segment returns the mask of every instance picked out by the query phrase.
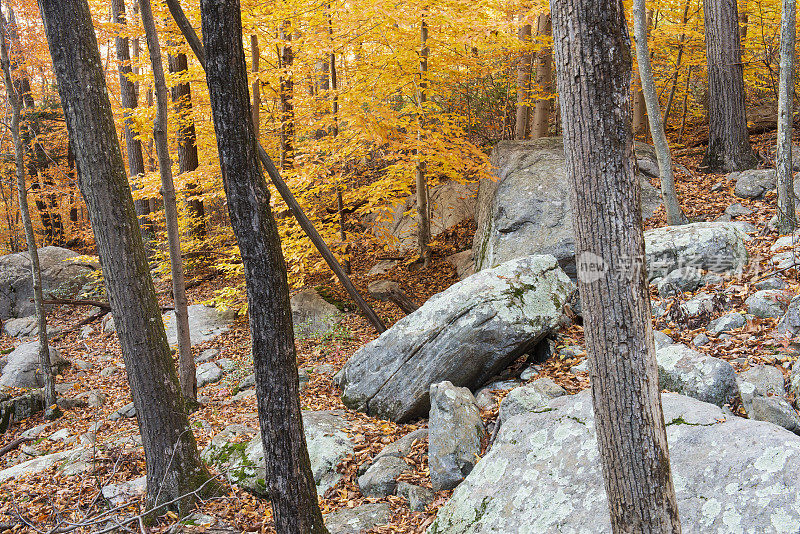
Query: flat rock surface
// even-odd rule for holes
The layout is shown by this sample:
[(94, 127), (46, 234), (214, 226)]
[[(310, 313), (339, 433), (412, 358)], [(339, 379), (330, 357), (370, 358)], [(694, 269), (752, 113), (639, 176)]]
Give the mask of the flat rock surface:
[[(188, 306), (189, 322), (189, 326), (192, 346), (211, 340), (229, 329), (235, 317), (235, 313), (232, 309), (223, 311), (212, 307), (197, 304)], [(167, 320), (166, 325), (166, 332), (169, 344), (173, 345), (177, 344), (177, 330), (174, 311), (164, 314)]]

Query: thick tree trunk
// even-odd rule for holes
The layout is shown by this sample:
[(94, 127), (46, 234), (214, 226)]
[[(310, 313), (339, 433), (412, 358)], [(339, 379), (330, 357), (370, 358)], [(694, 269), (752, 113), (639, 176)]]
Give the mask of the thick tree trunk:
[(206, 72), (224, 184), (232, 226), (236, 235), (244, 265), (260, 427), (266, 462), (266, 485), (272, 504), (277, 533), (327, 533), (319, 506), (303, 429), (299, 396), (299, 387), (286, 270), (276, 225), (269, 204), (270, 193), (258, 163), (258, 146), (252, 125), (245, 58), (241, 39), (242, 31), (239, 1), (226, 0), (201, 0), (202, 30), (207, 60)]
[(707, 151), (701, 165), (711, 172), (731, 172), (755, 167), (758, 161), (751, 147), (748, 134), (745, 104), (745, 90), (741, 57), (740, 29), (738, 23), (737, 0), (703, 0), (705, 19), (706, 48), (709, 94), (709, 139)]
[(5, 18), (0, 11), (0, 57), (7, 97), (11, 110), (11, 122), (10, 127), (14, 148), (17, 189), (21, 216), (31, 263), (34, 307), (37, 319), (39, 346), (39, 361), (43, 382), (44, 403), (48, 415), (55, 415), (56, 396), (53, 372), (50, 356), (45, 311), (43, 301), (40, 264), (33, 226), (28, 205), (24, 158), (24, 150), (20, 133), (20, 125), (22, 106), (22, 100), (12, 80), (7, 41), (5, 37), (7, 25)]
[[(552, 105), (552, 97), (548, 97), (537, 101), (534, 112), (531, 133), (531, 138), (535, 139), (548, 136), (549, 134), (550, 120)], [(547, 47), (539, 53), (535, 81), (540, 90), (550, 95), (553, 91), (552, 47)], [(547, 36), (551, 35), (551, 18), (549, 13), (540, 15), (537, 20), (537, 35), (543, 36)]]
[[(188, 81), (181, 81), (174, 86), (171, 91), (171, 97), (176, 114), (179, 118), (180, 123), (177, 134), (178, 146), (178, 174), (197, 170), (199, 162), (194, 121), (192, 114), (192, 101), (191, 88)], [(195, 195), (197, 188), (196, 183), (188, 183), (186, 187), (187, 204), (190, 214), (193, 218), (192, 233), (196, 238), (203, 238), (206, 234), (204, 202)], [(187, 55), (180, 53), (175, 56), (168, 56), (169, 69), (171, 73), (185, 76), (188, 69)]]
[(651, 321), (640, 204), (640, 186), (633, 172), (633, 148), (629, 104), (631, 67), (630, 44), (622, 0), (554, 0), (551, 5), (557, 78), (563, 121), (565, 153), (571, 187), (579, 286), (590, 369), (597, 439), (614, 533), (677, 533), (681, 531), (671, 473), (660, 395)]
[(794, 59), (796, 35), (796, 0), (783, 0), (782, 7), (780, 49), (780, 60), (777, 137), (777, 185), (778, 201), (777, 228), (781, 234), (791, 234), (797, 226), (795, 203), (791, 142), (793, 126), (794, 72)]
[[(532, 54), (528, 51), (524, 51), (518, 60), (517, 71), (517, 95), (514, 140), (526, 140), (530, 115), (530, 87), (532, 63)], [(531, 24), (523, 24), (518, 31), (518, 37), (527, 47), (531, 42)]]
[(425, 104), (427, 100), (427, 79), (429, 48), (428, 43), (428, 26), (423, 14), (420, 29), (420, 45), (419, 62), (420, 78), (418, 99), (419, 103), (418, 129), (417, 140), (418, 145), (417, 154), (418, 159), (415, 174), (417, 207), (418, 215), (418, 249), (424, 266), (429, 267), (431, 260), (431, 254), (429, 243), (431, 239), (430, 216), (428, 201), (428, 188), (426, 176), (426, 163), (421, 153), (422, 141), (422, 128), (424, 124)]
[[(86, 0), (40, 0), (39, 5), (43, 20), (70, 139), (79, 169), (79, 184), (89, 210), (107, 291), (124, 359), (145, 453), (147, 472), (146, 507), (181, 497), (199, 488), (210, 476), (199, 459), (195, 440), (182, 405), (178, 382), (157, 301), (118, 141), (90, 12)], [(188, 512), (194, 499), (190, 496), (180, 500), (180, 512)]]
[[(132, 73), (131, 59), (128, 38), (117, 35), (115, 39), (115, 43), (119, 74), (121, 105), (123, 109), (123, 132), (127, 154), (129, 175), (134, 180), (144, 175), (145, 169), (141, 142), (137, 137), (137, 133), (133, 129), (133, 120), (130, 111), (138, 106), (138, 100), (134, 84), (129, 77)], [(153, 238), (152, 229), (149, 219), (149, 202), (146, 198), (134, 202), (144, 238), (148, 244)], [(127, 24), (124, 0), (112, 0), (112, 22), (122, 25)]]
[(638, 67), (642, 88), (642, 92), (646, 105), (650, 129), (656, 153), (660, 176), (661, 195), (669, 225), (687, 224), (688, 220), (682, 211), (678, 201), (672, 165), (672, 159), (661, 116), (659, 104), (654, 83), (647, 40), (647, 30), (644, 0), (633, 0), (633, 20), (635, 31), (636, 48), (638, 60)]

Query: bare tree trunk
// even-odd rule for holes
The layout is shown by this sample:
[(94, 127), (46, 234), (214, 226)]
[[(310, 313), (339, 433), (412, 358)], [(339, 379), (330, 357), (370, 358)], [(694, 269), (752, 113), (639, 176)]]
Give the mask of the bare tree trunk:
[[(338, 72), (333, 37), (333, 23), (332, 16), (330, 12), (330, 5), (328, 5), (328, 30), (331, 48), (328, 67), (330, 78), (331, 102), (331, 112), (333, 120), (332, 135), (335, 139), (339, 134), (339, 125)], [(342, 241), (345, 257), (343, 261), (343, 267), (346, 273), (350, 274), (351, 270), (349, 257), (350, 249), (345, 228), (345, 216), (342, 186), (337, 186), (337, 206), (339, 214), (340, 237)]]
[(573, 210), (577, 264), (598, 267), (598, 272), (579, 268), (578, 279), (590, 369), (596, 433), (614, 533), (681, 533), (670, 467), (666, 432), (661, 403), (650, 310), (640, 206), (641, 189), (633, 170), (633, 147), (629, 105), (631, 66), (630, 43), (622, 0), (571, 0), (551, 2), (558, 86), (563, 120), (565, 150)]
[(420, 80), (418, 97), (419, 101), (418, 132), (418, 158), (415, 175), (418, 218), (418, 245), (420, 256), (425, 267), (430, 266), (431, 254), (429, 246), (431, 235), (428, 199), (428, 188), (426, 176), (426, 166), (423, 156), (420, 152), (422, 143), (422, 128), (424, 124), (425, 104), (427, 100), (427, 79), (429, 50), (428, 45), (428, 26), (423, 13), (420, 29), (420, 41), (421, 47), (419, 55)]
[[(552, 104), (552, 97), (538, 100), (535, 107), (534, 116), (532, 123), (531, 137), (535, 139), (548, 136), (549, 134), (550, 119)], [(540, 90), (549, 94), (553, 93), (553, 81), (552, 48), (548, 47), (539, 53), (536, 74), (536, 83)], [(549, 13), (540, 15), (537, 20), (537, 35), (551, 35), (551, 18)]]
[[(634, 91), (633, 100), (633, 133), (635, 137), (642, 139), (646, 141), (650, 139), (648, 112), (644, 96), (643, 89), (640, 82), (639, 88)], [(649, 34), (649, 30), (652, 22), (652, 10), (648, 12), (646, 22), (646, 34)], [(641, 79), (639, 68), (640, 60), (637, 52), (636, 73), (636, 78)]]
[(0, 10), (0, 57), (8, 101), (12, 112), (10, 128), (14, 147), (15, 164), (20, 212), (31, 262), (33, 297), (38, 329), (39, 345), (39, 361), (43, 382), (43, 395), (48, 417), (57, 415), (55, 384), (50, 356), (45, 311), (43, 301), (41, 274), (38, 251), (28, 205), (25, 173), (24, 150), (20, 134), (20, 124), (22, 105), (21, 99), (12, 80), (7, 41), (5, 37), (7, 26), (5, 18)]
[[(683, 32), (679, 38), (679, 46), (677, 56), (675, 62), (675, 71), (672, 80), (670, 91), (665, 108), (663, 122), (664, 127), (667, 128), (676, 91), (682, 64), (682, 60), (684, 53), (686, 36)], [(682, 24), (685, 26), (688, 21), (689, 10), (690, 6), (690, 0), (686, 0), (682, 18)]]
[(778, 231), (783, 234), (789, 234), (793, 232), (797, 225), (795, 206), (792, 153), (793, 110), (794, 88), (794, 59), (796, 36), (796, 0), (783, 0), (782, 7), (780, 49), (780, 62), (777, 137), (777, 191), (778, 195), (777, 226)]
[[(524, 51), (518, 59), (517, 72), (517, 95), (515, 125), (514, 139), (519, 140), (526, 139), (530, 115), (530, 104), (531, 98), (530, 91), (530, 87), (532, 64), (532, 53), (528, 51)], [(531, 42), (531, 33), (532, 29), (530, 24), (523, 24), (518, 31), (518, 39), (522, 41), (524, 46), (529, 46)]]
[(185, 291), (184, 272), (181, 251), (177, 204), (172, 173), (172, 163), (169, 153), (167, 141), (167, 92), (160, 46), (151, 8), (150, 0), (138, 0), (153, 72), (157, 112), (154, 124), (154, 142), (160, 170), (167, 236), (169, 247), (177, 336), (180, 386), (184, 402), (193, 406), (196, 402), (196, 371), (192, 354), (188, 316), (188, 303)]
[(741, 57), (740, 29), (738, 23), (737, 0), (703, 0), (704, 9), (709, 96), (709, 139), (707, 151), (701, 165), (711, 172), (731, 172), (755, 167), (758, 162), (750, 144), (747, 126), (745, 103), (745, 90)]
[(291, 32), (287, 31), (290, 22), (285, 21), (278, 33), (282, 43), (280, 47), (280, 59), (281, 71), (280, 80), (281, 142), (281, 155), (280, 168), (284, 170), (293, 168), (294, 164), (294, 108), (293, 103), (294, 83), (291, 69), (294, 59), (291, 42), (292, 38)]
[(649, 123), (658, 162), (660, 178), (661, 195), (669, 225), (681, 225), (689, 222), (680, 207), (675, 186), (671, 155), (662, 120), (650, 62), (649, 48), (647, 42), (647, 31), (644, 0), (633, 0), (633, 18), (639, 74), (649, 119)]
[(233, 0), (201, 0), (202, 26), (207, 62), (206, 72), (225, 190), (231, 222), (238, 241), (244, 265), (260, 427), (266, 463), (266, 488), (272, 503), (275, 528), (279, 534), (310, 533), (327, 533), (317, 499), (316, 490), (304, 434), (299, 397), (299, 386), (286, 270), (276, 225), (269, 204), (270, 191), (258, 165), (258, 144), (254, 135), (247, 82), (247, 68), (241, 39), (242, 31), (239, 1)]
[(252, 97), (252, 117), (255, 137), (259, 140), (260, 126), (260, 110), (261, 102), (259, 74), (260, 70), (260, 51), (257, 34), (250, 35), (251, 49), (251, 58), (253, 78), (251, 91)]
[(144, 448), (147, 470), (146, 508), (176, 499), (179, 512), (187, 513), (196, 498), (190, 495), (210, 478), (199, 458), (195, 440), (182, 404), (177, 378), (159, 309), (120, 149), (90, 11), (86, 0), (40, 0), (39, 3), (71, 144), (75, 152), (80, 187), (89, 211), (107, 291), (119, 338)]

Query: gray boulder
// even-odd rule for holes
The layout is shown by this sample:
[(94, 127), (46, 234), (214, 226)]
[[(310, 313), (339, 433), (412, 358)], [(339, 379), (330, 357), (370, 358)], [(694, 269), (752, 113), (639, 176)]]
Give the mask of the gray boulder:
[(687, 292), (692, 292), (700, 286), (702, 279), (702, 274), (697, 268), (681, 268), (673, 270), (662, 278), (659, 282), (657, 287), (660, 296), (665, 297)]
[[(21, 344), (8, 355), (7, 362), (3, 368), (0, 377), (0, 386), (26, 388), (43, 387), (43, 381), (40, 370), (39, 357), (39, 341), (32, 341)], [(60, 352), (52, 346), (49, 348), (51, 365), (56, 372), (68, 366), (69, 362), (60, 356)]]
[(682, 344), (672, 344), (657, 351), (657, 360), (659, 375), (659, 388), (686, 395), (703, 401), (722, 406), (736, 398), (739, 393), (735, 372), (732, 366), (726, 361), (699, 353)]
[(394, 456), (385, 455), (379, 458), (368, 468), (364, 474), (358, 477), (358, 486), (364, 496), (381, 498), (395, 493), (397, 486), (397, 477), (411, 469), (408, 463), (402, 459)]
[(692, 343), (695, 347), (700, 347), (705, 345), (709, 343), (710, 341), (709, 337), (704, 333), (699, 333), (693, 338)]
[[(261, 437), (254, 429), (241, 425), (231, 425), (215, 436), (201, 454), (202, 460), (225, 471), (227, 480), (259, 496), (266, 497), (265, 484), (265, 461)], [(303, 411), (304, 431), (310, 457), (312, 471), (317, 488), (317, 493), (321, 495), (340, 480), (342, 476), (335, 470), (339, 463), (354, 450), (354, 443), (345, 431), (348, 421), (341, 410), (331, 411)]]
[(654, 341), (656, 350), (661, 349), (659, 348), (665, 347), (674, 343), (673, 339), (663, 332), (658, 330), (654, 330), (653, 333), (654, 337)]
[[(219, 310), (209, 306), (196, 304), (188, 306), (189, 326), (192, 346), (211, 340), (230, 329), (235, 317), (235, 312), (231, 310)], [(175, 318), (175, 311), (165, 313), (166, 323), (166, 331), (168, 342), (172, 345), (177, 344), (177, 328)]]
[(430, 389), (431, 407), (429, 423), (429, 449), (428, 458), (431, 481), (434, 491), (451, 489), (458, 485), (471, 471), (477, 461), (481, 448), (481, 442), (485, 435), (485, 429), (474, 397), (468, 389), (456, 387), (446, 381), (441, 383), (433, 384)]
[(445, 259), (456, 269), (456, 273), (459, 279), (462, 280), (475, 273), (472, 249), (469, 249), (449, 256)]
[(737, 378), (743, 406), (747, 414), (751, 415), (751, 404), (754, 397), (761, 396), (783, 396), (784, 392), (784, 377), (781, 371), (772, 366), (764, 365), (756, 365), (739, 374)]
[[(99, 268), (96, 260), (85, 261), (75, 252), (64, 248), (49, 246), (38, 249), (43, 293), (76, 294), (86, 282), (90, 273)], [(33, 294), (30, 257), (26, 251), (0, 257), (0, 320), (12, 317), (25, 317), (35, 314), (34, 305), (31, 301)]]
[(196, 377), (197, 387), (200, 388), (212, 383), (217, 382), (222, 379), (223, 371), (213, 362), (207, 362), (201, 364), (196, 367)]
[(714, 333), (719, 334), (725, 332), (729, 332), (741, 328), (746, 325), (747, 321), (745, 316), (740, 313), (729, 313), (718, 318), (709, 323), (708, 330)]
[(665, 276), (676, 269), (690, 267), (720, 273), (738, 272), (747, 264), (748, 258), (745, 242), (750, 239), (735, 223), (700, 222), (678, 226), (657, 228), (645, 232), (645, 251), (650, 279)]
[(397, 487), (397, 495), (404, 497), (408, 500), (410, 510), (415, 512), (420, 511), (424, 511), (430, 503), (432, 503), (436, 495), (431, 489), (406, 482), (400, 482)]
[(290, 300), (293, 324), (297, 334), (304, 337), (318, 335), (323, 335), (331, 331), (340, 321), (342, 314), (339, 309), (322, 298), (316, 290), (310, 289), (295, 294)]
[(516, 415), (536, 410), (545, 409), (551, 399), (568, 394), (565, 390), (554, 382), (549, 378), (544, 378), (538, 379), (527, 385), (516, 388), (510, 391), (500, 404), (499, 420), (501, 424)]
[(762, 280), (753, 284), (753, 287), (758, 290), (773, 289), (783, 289), (787, 287), (786, 281), (782, 278), (778, 276), (774, 276), (763, 280)]
[[(502, 427), (492, 448), (440, 510), (428, 534), (474, 534), (492, 532), (517, 532), (610, 533), (611, 529), (595, 431), (591, 394), (588, 390), (575, 395), (560, 397), (549, 402), (550, 411), (518, 415)], [(728, 534), (732, 532), (794, 532), (800, 522), (800, 507), (797, 500), (800, 484), (796, 474), (800, 466), (800, 438), (772, 424), (727, 416), (719, 407), (677, 394), (665, 393), (662, 397), (671, 464), (681, 521), (689, 532)]]
[(400, 422), (427, 415), (430, 404), (429, 389), (432, 384), (445, 380), (474, 390), (486, 382), (564, 321), (563, 306), (575, 292), (574, 285), (559, 267), (552, 256), (528, 256), (473, 275), (429, 299), (421, 308), (405, 317), (378, 338), (356, 352), (344, 366), (341, 378), (343, 389), (342, 399), (347, 406), (383, 418)]
[(137, 413), (133, 402), (130, 402), (108, 416), (108, 420), (117, 420), (123, 418), (130, 418), (135, 417)]
[(796, 296), (790, 301), (785, 313), (777, 325), (777, 332), (782, 335), (796, 336), (800, 331), (800, 296)]
[(732, 204), (725, 209), (725, 213), (731, 216), (731, 217), (748, 216), (752, 214), (752, 210), (748, 208), (737, 202), (737, 203)]
[(735, 186), (734, 193), (737, 197), (744, 198), (761, 198), (767, 192), (776, 189), (776, 171), (773, 169), (753, 169), (730, 173), (727, 178), (735, 181)]
[(783, 397), (773, 396), (757, 396), (752, 399), (751, 406), (750, 418), (756, 420), (769, 422), (786, 429), (796, 434), (800, 434), (800, 417), (794, 409)]
[[(35, 315), (27, 317), (7, 319), (3, 324), (3, 332), (7, 335), (11, 337), (21, 338), (26, 337), (38, 336), (38, 323)], [(56, 334), (61, 330), (57, 327), (48, 324), (47, 333), (51, 336)]]
[(2, 470), (0, 470), (0, 483), (21, 478), (33, 474), (40, 473), (54, 466), (60, 466), (63, 475), (70, 476), (91, 470), (94, 466), (92, 461), (93, 453), (92, 448), (80, 447), (33, 458)]
[(768, 289), (758, 291), (746, 299), (745, 303), (749, 313), (755, 316), (763, 318), (776, 318), (784, 315), (793, 296), (790, 292), (782, 290), (772, 289)]
[[(497, 180), (483, 180), (480, 184), (475, 218), (477, 226), (473, 244), (475, 272), (530, 254), (544, 254), (553, 255), (571, 279), (576, 277), (571, 207), (569, 197), (570, 186), (567, 177), (562, 137), (554, 137), (527, 141), (501, 141), (492, 149), (491, 166)], [(659, 194), (643, 173), (639, 175), (642, 188), (643, 217), (648, 219), (660, 204)], [(637, 143), (636, 150), (640, 169), (652, 171), (655, 158), (645, 145)]]
[(390, 507), (388, 503), (374, 503), (370, 504), (365, 504), (351, 508), (344, 508), (324, 515), (325, 525), (330, 534), (360, 534), (376, 527), (386, 524), (390, 521), (391, 513)]

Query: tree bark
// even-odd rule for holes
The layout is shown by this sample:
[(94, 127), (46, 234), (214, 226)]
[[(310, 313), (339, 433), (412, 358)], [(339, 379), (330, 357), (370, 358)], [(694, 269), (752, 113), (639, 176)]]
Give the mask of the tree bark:
[(428, 45), (428, 26), (423, 13), (420, 28), (420, 41), (419, 64), (420, 76), (418, 100), (419, 106), (417, 144), (417, 162), (415, 174), (418, 221), (418, 248), (424, 267), (429, 267), (431, 260), (431, 252), (429, 246), (431, 235), (428, 199), (428, 188), (426, 176), (426, 164), (422, 152), (422, 129), (424, 124), (425, 104), (427, 100), (427, 79), (429, 50)]
[(709, 138), (707, 151), (701, 165), (711, 172), (727, 172), (738, 171), (755, 167), (758, 161), (751, 147), (748, 134), (745, 104), (745, 90), (741, 57), (740, 29), (738, 23), (737, 0), (703, 0), (705, 19), (705, 27), (709, 96)]
[(672, 165), (672, 159), (662, 120), (651, 67), (649, 49), (647, 42), (647, 27), (644, 0), (633, 0), (633, 20), (635, 32), (636, 49), (638, 60), (638, 68), (642, 89), (643, 96), (646, 104), (650, 129), (656, 153), (659, 168), (661, 196), (664, 204), (668, 225), (686, 225), (689, 221), (682, 211), (678, 201)]
[(259, 74), (260, 72), (260, 50), (258, 41), (258, 37), (255, 33), (250, 36), (251, 50), (251, 60), (253, 77), (252, 86), (252, 118), (254, 129), (254, 134), (257, 140), (260, 136), (260, 109), (261, 105), (260, 84)]
[[(144, 448), (147, 470), (146, 508), (170, 501), (197, 489), (210, 476), (199, 459), (195, 440), (182, 405), (178, 383), (162, 321), (118, 141), (90, 11), (86, 0), (39, 0), (40, 7), (70, 139), (79, 169), (79, 185), (89, 210), (107, 291), (123, 355)], [(186, 513), (195, 499), (190, 496), (179, 500), (179, 512)]]
[(303, 429), (299, 396), (299, 387), (286, 270), (276, 225), (269, 204), (270, 193), (258, 163), (258, 144), (254, 135), (247, 80), (247, 68), (241, 39), (242, 31), (239, 1), (225, 0), (201, 0), (202, 31), (207, 58), (206, 73), (225, 190), (231, 222), (238, 241), (245, 273), (259, 420), (266, 462), (266, 486), (272, 505), (276, 531), (280, 533), (326, 533), (318, 501)]
[(22, 106), (22, 99), (12, 79), (6, 36), (7, 24), (5, 18), (0, 10), (0, 57), (6, 89), (7, 98), (11, 108), (11, 121), (10, 128), (13, 139), (19, 207), (31, 263), (34, 307), (36, 312), (39, 343), (39, 361), (43, 382), (43, 396), (47, 414), (55, 415), (54, 409), (56, 402), (55, 382), (50, 357), (45, 311), (43, 302), (41, 272), (34, 230), (28, 205), (24, 158), (24, 150), (20, 133), (20, 125)]
[(796, 0), (783, 0), (782, 7), (780, 49), (780, 60), (777, 137), (777, 187), (778, 199), (777, 222), (776, 227), (781, 234), (791, 234), (797, 226), (793, 177), (792, 144), (794, 84), (794, 59), (796, 36)]
[[(196, 402), (196, 373), (191, 347), (188, 314), (188, 303), (185, 291), (185, 278), (181, 250), (177, 203), (172, 173), (172, 163), (169, 153), (167, 138), (167, 116), (168, 112), (167, 91), (160, 45), (149, 0), (139, 0), (140, 14), (145, 34), (153, 72), (156, 103), (156, 118), (154, 124), (154, 142), (162, 184), (162, 192), (169, 249), (173, 295), (175, 310), (178, 352), (179, 381), (184, 402), (193, 406)], [(197, 156), (195, 147), (195, 166)]]
[(280, 51), (280, 61), (281, 71), (279, 83), (280, 87), (280, 103), (281, 131), (280, 140), (281, 144), (280, 167), (283, 171), (294, 167), (294, 108), (293, 104), (294, 82), (291, 70), (294, 58), (291, 42), (292, 38), (289, 21), (285, 21), (278, 32), (281, 40)]
[[(550, 120), (552, 105), (552, 97), (548, 95), (548, 98), (539, 99), (536, 104), (532, 124), (531, 138), (535, 139), (548, 136), (549, 134)], [(539, 53), (535, 81), (540, 90), (550, 95), (553, 91), (552, 48), (548, 46)], [(537, 34), (541, 36), (547, 36), (551, 35), (551, 18), (549, 13), (538, 16), (537, 22)]]
[(551, 2), (555, 56), (574, 223), (579, 286), (590, 370), (597, 439), (614, 533), (677, 533), (681, 531), (671, 472), (660, 395), (651, 321), (640, 204), (641, 190), (633, 169), (633, 144), (630, 115), (631, 48), (622, 0), (573, 0)]
[[(133, 120), (130, 111), (138, 106), (138, 100), (134, 84), (129, 77), (132, 73), (129, 39), (118, 34), (115, 38), (115, 44), (119, 73), (121, 105), (123, 109), (123, 129), (130, 177), (135, 180), (144, 175), (145, 169), (141, 142), (137, 137), (137, 133), (133, 129)], [(149, 202), (146, 198), (134, 202), (135, 207), (145, 241), (149, 243), (153, 239), (152, 230), (149, 219)], [(112, 22), (121, 25), (127, 25), (124, 0), (112, 0)]]
[[(514, 139), (519, 140), (526, 140), (530, 115), (530, 87), (532, 63), (532, 54), (528, 51), (524, 51), (518, 60), (517, 71), (517, 95), (515, 125)], [(522, 41), (524, 46), (529, 46), (531, 42), (531, 24), (523, 24), (518, 31), (518, 39)]]

